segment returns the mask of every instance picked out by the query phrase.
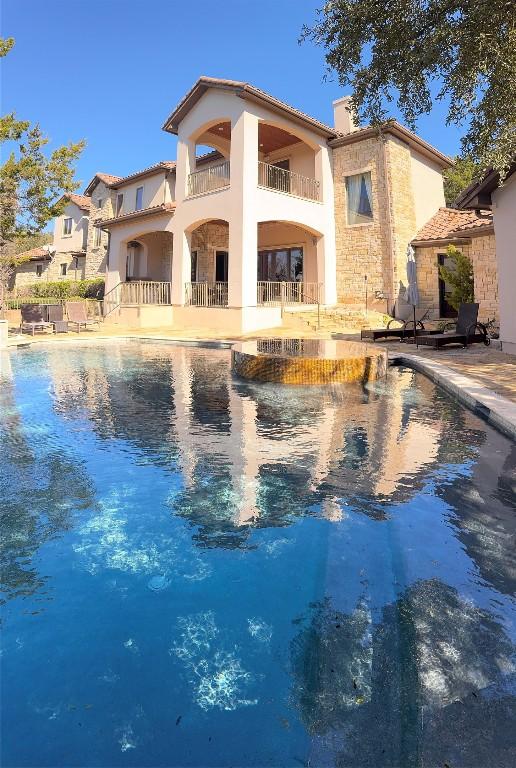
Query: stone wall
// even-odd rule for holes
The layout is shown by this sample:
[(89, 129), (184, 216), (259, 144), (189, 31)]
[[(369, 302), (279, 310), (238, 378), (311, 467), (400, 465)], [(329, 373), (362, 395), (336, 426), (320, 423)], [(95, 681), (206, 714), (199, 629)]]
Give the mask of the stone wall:
[(200, 226), (192, 233), (191, 246), (191, 251), (197, 251), (197, 282), (211, 282), (215, 280), (215, 254), (217, 250), (229, 251), (229, 226), (225, 223), (209, 222)]
[[(103, 276), (105, 272), (108, 241), (108, 234), (102, 231), (101, 235), (100, 244), (96, 246), (95, 234), (97, 229), (94, 225), (95, 221), (102, 219), (108, 219), (114, 216), (116, 200), (116, 190), (113, 190), (106, 186), (104, 182), (99, 181), (91, 196), (90, 221), (88, 233), (85, 274), (87, 279)], [(103, 202), (99, 208), (99, 201)]]
[[(471, 237), (471, 243), (461, 245), (460, 250), (471, 259), (473, 265), (475, 301), (479, 303), (479, 321), (484, 322), (489, 318), (499, 319), (498, 294), (498, 278), (494, 234)], [(440, 246), (416, 247), (417, 277), (421, 308), (428, 309), (432, 318), (439, 318), (439, 288), (438, 255), (446, 253), (447, 242)]]
[[(77, 263), (75, 258), (72, 254), (66, 253), (57, 253), (51, 262), (47, 260), (35, 261), (30, 261), (20, 265), (17, 269), (11, 284), (12, 288), (15, 292), (27, 287), (53, 281), (74, 280), (81, 280), (85, 278), (85, 257), (81, 256), (77, 257)], [(61, 265), (66, 263), (67, 269), (67, 275), (61, 275)], [(41, 276), (37, 276), (37, 265), (42, 265), (42, 272)]]
[[(335, 210), (337, 299), (339, 303), (360, 303), (364, 301), (365, 291), (364, 275), (368, 276), (368, 292), (387, 291), (385, 263), (388, 259), (388, 238), (385, 226), (385, 181), (382, 162), (382, 147), (379, 139), (368, 139), (363, 141), (335, 148), (333, 153)], [(347, 201), (345, 180), (347, 176), (367, 171), (371, 173), (373, 219), (371, 224), (347, 225)]]
[[(368, 139), (333, 149), (336, 234), (337, 294), (339, 303), (363, 303), (365, 292), (364, 275), (368, 277), (368, 293), (370, 298), (377, 291), (389, 297), (389, 306), (393, 305), (399, 293), (406, 285), (406, 253), (408, 244), (416, 234), (415, 200), (412, 185), (411, 154), (410, 147), (392, 136)], [(373, 220), (370, 224), (348, 225), (345, 177), (367, 171), (371, 173)]]

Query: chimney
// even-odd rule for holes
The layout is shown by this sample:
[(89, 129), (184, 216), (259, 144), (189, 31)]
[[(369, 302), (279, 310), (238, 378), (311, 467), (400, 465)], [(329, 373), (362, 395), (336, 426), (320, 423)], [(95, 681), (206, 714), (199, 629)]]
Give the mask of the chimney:
[(348, 134), (358, 129), (358, 127), (355, 123), (350, 108), (351, 96), (345, 96), (341, 98), (333, 101), (334, 115), (334, 126), (337, 131), (344, 134)]

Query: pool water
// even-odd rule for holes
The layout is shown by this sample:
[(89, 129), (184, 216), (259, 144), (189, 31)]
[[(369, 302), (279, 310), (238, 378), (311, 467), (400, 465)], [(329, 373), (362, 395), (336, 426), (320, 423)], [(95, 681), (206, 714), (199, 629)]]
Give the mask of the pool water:
[(516, 446), (418, 373), (394, 367), (382, 383), (311, 388), (241, 382), (231, 376), (229, 351), (145, 342), (41, 346), (3, 356), (0, 386), (0, 492), (4, 597), (2, 667), (2, 766), (376, 766), (514, 766), (516, 762), (516, 514)]

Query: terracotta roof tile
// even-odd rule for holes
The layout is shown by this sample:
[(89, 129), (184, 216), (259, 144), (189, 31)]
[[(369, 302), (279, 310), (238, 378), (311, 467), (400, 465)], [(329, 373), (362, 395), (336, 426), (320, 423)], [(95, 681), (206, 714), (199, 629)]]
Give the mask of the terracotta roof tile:
[(95, 174), (95, 176), (108, 185), (115, 183), (121, 180), (122, 177), (116, 176), (99, 172)]
[(42, 247), (36, 247), (27, 251), (17, 254), (16, 255), (16, 259), (22, 259), (25, 261), (31, 261), (45, 259), (49, 259), (49, 252)]
[(176, 166), (176, 162), (167, 160), (168, 161), (160, 161), (144, 169), (135, 172), (124, 177), (113, 177), (115, 181), (109, 182), (106, 181), (107, 185), (115, 188), (141, 176), (150, 175), (161, 170), (174, 170)]
[(492, 226), (493, 220), (492, 215), (488, 212), (483, 212), (464, 210), (460, 210), (452, 208), (440, 208), (434, 215), (417, 234), (413, 241), (419, 242), (423, 241), (446, 240), (452, 237), (458, 237), (462, 232), (466, 236), (470, 235), (472, 231), (481, 228)]
[(84, 210), (89, 210), (91, 201), (90, 198), (84, 195), (76, 194), (67, 195), (68, 199), (74, 203), (80, 208)]

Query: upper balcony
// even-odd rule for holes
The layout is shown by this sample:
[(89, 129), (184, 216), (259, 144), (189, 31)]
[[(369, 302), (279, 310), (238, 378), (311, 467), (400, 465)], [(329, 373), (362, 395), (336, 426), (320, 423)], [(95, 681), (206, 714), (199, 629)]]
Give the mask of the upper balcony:
[[(318, 175), (319, 166), (316, 158), (320, 147), (311, 144), (294, 133), (264, 120), (257, 120), (253, 141), (257, 141), (256, 154), (258, 160), (256, 182), (258, 187), (312, 202), (322, 202), (322, 185)], [(192, 198), (222, 190), (231, 185), (230, 159), (235, 173), (240, 172), (245, 163), (241, 157), (235, 155), (232, 124), (227, 119), (207, 124), (197, 132), (192, 141), (192, 152), (195, 152), (194, 170), (186, 176), (186, 199)], [(247, 144), (245, 151), (240, 140), (238, 152), (253, 153), (252, 144)], [(198, 150), (205, 147), (210, 147), (216, 151), (202, 155), (197, 155)]]

